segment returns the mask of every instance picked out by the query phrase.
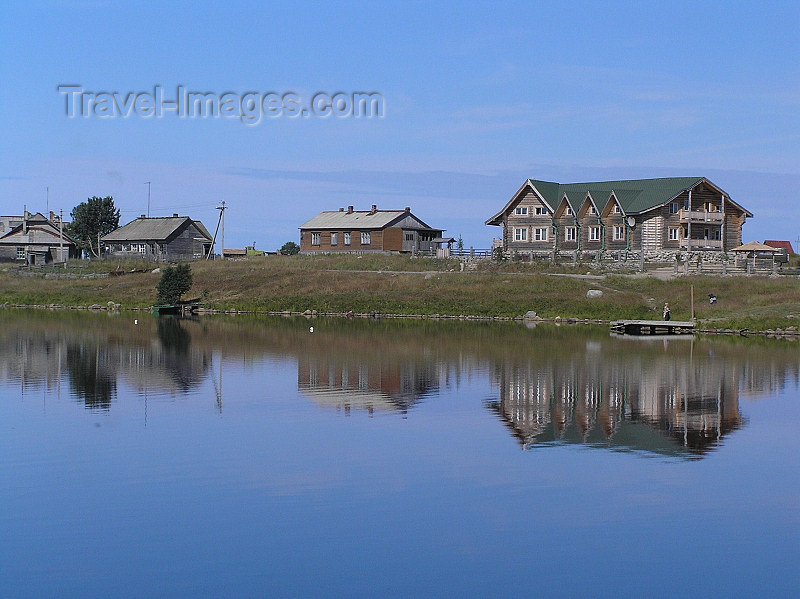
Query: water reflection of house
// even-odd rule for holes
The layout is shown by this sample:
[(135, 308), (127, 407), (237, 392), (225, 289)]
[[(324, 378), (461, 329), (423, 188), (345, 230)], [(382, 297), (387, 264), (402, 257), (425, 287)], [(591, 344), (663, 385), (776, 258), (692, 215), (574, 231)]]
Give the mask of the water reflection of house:
[(137, 389), (163, 394), (184, 393), (204, 381), (211, 362), (211, 350), (192, 346), (188, 332), (174, 319), (159, 321), (157, 341), (148, 335), (141, 339), (130, 339), (123, 344), (119, 335), (119, 322), (99, 322), (96, 318), (92, 322), (96, 331), (89, 335), (84, 328), (43, 323), (39, 328), (23, 321), (10, 326), (6, 325), (0, 334), (0, 381), (9, 381), (20, 384), (23, 394), (26, 390), (35, 388), (60, 389), (62, 382), (66, 383), (64, 390), (81, 400), (87, 408), (95, 410), (108, 410), (116, 397), (118, 381), (125, 380)]
[(387, 360), (383, 361), (351, 359), (347, 356), (321, 354), (298, 357), (298, 388), (306, 396), (321, 406), (336, 408), (347, 413), (351, 410), (364, 410), (371, 414), (376, 411), (398, 411), (405, 413), (425, 396), (438, 390), (439, 380), (437, 366), (429, 362), (408, 360), (402, 361)]
[(489, 402), (489, 406), (504, 421), (523, 447), (528, 448), (540, 444), (575, 443), (663, 453), (700, 454), (712, 449), (726, 434), (743, 424), (738, 405), (738, 376), (734, 368), (726, 367), (723, 362), (707, 362), (698, 367), (671, 359), (650, 364), (646, 369), (605, 361), (600, 368), (582, 360), (565, 365), (524, 365), (499, 369), (500, 400)]

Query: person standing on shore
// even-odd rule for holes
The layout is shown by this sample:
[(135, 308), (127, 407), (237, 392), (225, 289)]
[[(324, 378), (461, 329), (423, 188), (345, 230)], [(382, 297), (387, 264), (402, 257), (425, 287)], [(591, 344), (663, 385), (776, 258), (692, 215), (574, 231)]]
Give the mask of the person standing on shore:
[(664, 321), (668, 321), (671, 319), (671, 315), (669, 305), (668, 303), (665, 303), (663, 310), (663, 317)]

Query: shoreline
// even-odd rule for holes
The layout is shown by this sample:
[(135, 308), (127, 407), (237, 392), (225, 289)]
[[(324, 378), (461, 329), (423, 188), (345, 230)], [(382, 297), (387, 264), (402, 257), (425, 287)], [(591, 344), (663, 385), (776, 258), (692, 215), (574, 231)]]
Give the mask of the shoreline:
[[(316, 310), (294, 311), (271, 311), (200, 308), (190, 316), (218, 315), (231, 316), (243, 315), (264, 316), (303, 317), (309, 319), (320, 318), (417, 320), (487, 322), (516, 322), (529, 324), (582, 325), (608, 326), (613, 320), (564, 317), (489, 316), (472, 315), (422, 314), (398, 314), (374, 312), (365, 313), (345, 312), (320, 312)], [(800, 330), (795, 328), (758, 330), (704, 327), (694, 329), (693, 333), (676, 334), (671, 337), (680, 338), (690, 337), (694, 333), (725, 336), (758, 336), (792, 341), (800, 340)], [(105, 312), (110, 313), (133, 312), (154, 314), (152, 308), (109, 306), (95, 304), (88, 306), (53, 304), (8, 304), (0, 304), (0, 309), (71, 311)], [(647, 334), (640, 337), (647, 340)]]

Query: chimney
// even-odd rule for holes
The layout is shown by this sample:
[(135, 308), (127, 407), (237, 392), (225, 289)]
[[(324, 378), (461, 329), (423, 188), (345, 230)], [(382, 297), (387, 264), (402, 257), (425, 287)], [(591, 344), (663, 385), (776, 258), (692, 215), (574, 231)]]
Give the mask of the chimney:
[(339, 212), (344, 212), (344, 208), (342, 207), (340, 207), (339, 210)]
[(371, 207), (370, 215), (371, 214), (375, 214), (377, 211), (377, 205), (373, 204)]
[(145, 217), (146, 219), (146, 215), (145, 214), (141, 214), (140, 218), (144, 219)]
[(408, 207), (405, 207), (404, 211), (406, 212), (410, 212), (410, 207), (406, 206)]
[(179, 217), (179, 214), (177, 213), (173, 213), (173, 217), (175, 218)]
[(354, 207), (351, 205), (347, 207), (347, 212), (348, 214), (352, 214), (354, 210)]

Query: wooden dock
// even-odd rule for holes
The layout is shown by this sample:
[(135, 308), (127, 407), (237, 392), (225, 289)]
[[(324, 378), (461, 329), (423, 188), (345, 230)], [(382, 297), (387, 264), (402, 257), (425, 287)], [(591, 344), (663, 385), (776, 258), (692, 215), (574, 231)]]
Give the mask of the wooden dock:
[(639, 320), (620, 320), (611, 322), (611, 328), (612, 332), (619, 334), (640, 336), (645, 335), (676, 335), (693, 334), (696, 323), (688, 321)]

